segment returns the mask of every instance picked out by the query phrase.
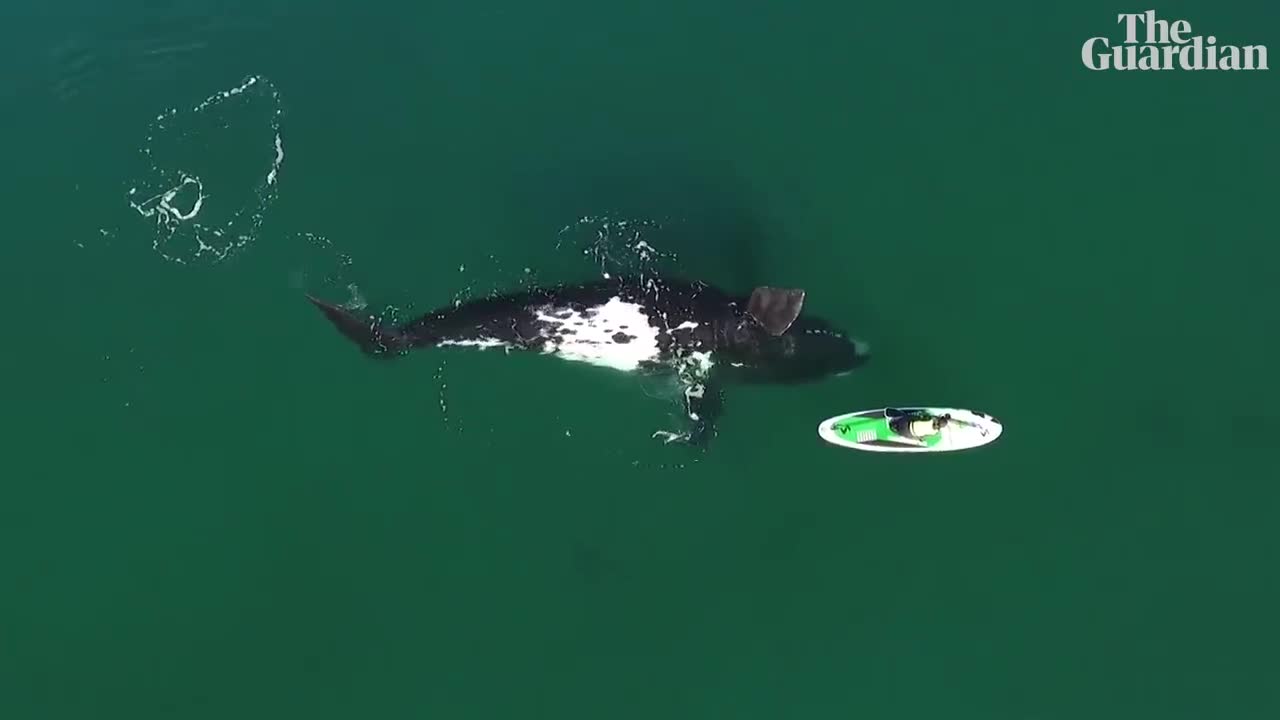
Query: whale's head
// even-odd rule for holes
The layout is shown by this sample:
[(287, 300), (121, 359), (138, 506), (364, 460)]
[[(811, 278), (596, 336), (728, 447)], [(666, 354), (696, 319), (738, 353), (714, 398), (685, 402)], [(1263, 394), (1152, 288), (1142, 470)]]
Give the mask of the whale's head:
[(801, 290), (760, 287), (755, 289), (746, 303), (745, 311), (732, 315), (722, 329), (719, 350), (738, 374), (748, 381), (783, 383), (809, 382), (847, 373), (865, 364), (870, 358), (869, 345), (854, 338), (817, 316), (801, 314), (805, 293)]

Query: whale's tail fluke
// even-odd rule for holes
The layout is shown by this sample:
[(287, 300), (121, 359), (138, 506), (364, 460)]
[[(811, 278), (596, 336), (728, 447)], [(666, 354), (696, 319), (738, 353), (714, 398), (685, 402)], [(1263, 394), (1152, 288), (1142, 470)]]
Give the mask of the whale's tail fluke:
[(383, 328), (379, 320), (372, 316), (362, 319), (341, 307), (321, 300), (308, 294), (307, 299), (320, 310), (331, 323), (346, 337), (358, 345), (365, 354), (378, 357), (389, 357), (409, 348), (410, 344), (405, 336), (395, 329)]

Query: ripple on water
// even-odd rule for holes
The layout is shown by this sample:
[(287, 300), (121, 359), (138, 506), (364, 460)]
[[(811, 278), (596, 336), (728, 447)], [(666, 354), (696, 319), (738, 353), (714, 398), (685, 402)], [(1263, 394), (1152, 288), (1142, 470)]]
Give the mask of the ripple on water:
[(68, 103), (88, 97), (109, 95), (116, 87), (152, 86), (161, 78), (166, 86), (180, 86), (183, 78), (199, 75), (196, 71), (212, 59), (223, 60), (228, 50), (255, 46), (252, 35), (266, 35), (267, 22), (242, 12), (228, 13), (207, 5), (176, 3), (147, 9), (145, 13), (107, 5), (96, 6), (87, 13), (63, 12), (53, 21), (42, 23), (42, 31), (51, 33), (43, 57), (44, 67), (38, 72), (45, 77), (48, 91), (59, 101)]

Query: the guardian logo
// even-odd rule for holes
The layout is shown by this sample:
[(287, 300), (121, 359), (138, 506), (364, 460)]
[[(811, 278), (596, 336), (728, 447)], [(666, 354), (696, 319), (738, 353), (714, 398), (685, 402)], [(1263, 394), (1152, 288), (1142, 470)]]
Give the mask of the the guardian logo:
[[(1216, 36), (1190, 36), (1191, 24), (1185, 20), (1168, 21), (1157, 19), (1153, 9), (1141, 14), (1119, 14), (1117, 22), (1125, 27), (1125, 37), (1121, 44), (1113, 45), (1107, 37), (1092, 37), (1082, 45), (1081, 60), (1089, 70), (1267, 70), (1267, 48), (1262, 45), (1250, 45), (1242, 47), (1231, 45), (1218, 45)], [(1140, 26), (1143, 32), (1140, 40), (1139, 32)]]

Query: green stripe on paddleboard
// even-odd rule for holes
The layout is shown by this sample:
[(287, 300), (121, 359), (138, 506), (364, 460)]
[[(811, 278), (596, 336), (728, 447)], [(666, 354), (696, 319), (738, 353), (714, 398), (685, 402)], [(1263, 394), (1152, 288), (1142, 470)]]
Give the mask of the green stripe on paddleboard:
[[(890, 427), (888, 418), (853, 418), (835, 423), (833, 427), (838, 437), (852, 442), (887, 441), (911, 442), (912, 438), (904, 438), (893, 431)], [(924, 438), (924, 444), (930, 448), (941, 441), (941, 433), (936, 433)], [(859, 439), (860, 434), (872, 430), (876, 435), (869, 439)]]

